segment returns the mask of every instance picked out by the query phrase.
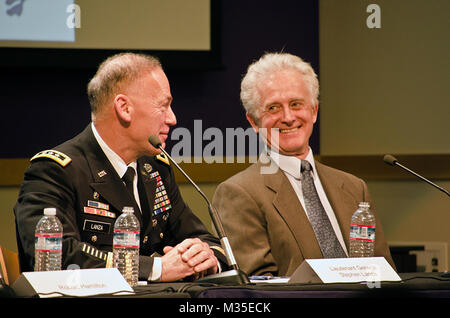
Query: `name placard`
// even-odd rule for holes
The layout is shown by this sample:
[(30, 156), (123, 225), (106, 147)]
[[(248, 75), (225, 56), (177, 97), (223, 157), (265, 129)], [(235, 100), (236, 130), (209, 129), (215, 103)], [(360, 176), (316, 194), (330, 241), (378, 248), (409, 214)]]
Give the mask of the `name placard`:
[(37, 295), (42, 298), (64, 296), (89, 296), (102, 294), (113, 295), (125, 294), (134, 292), (133, 290), (116, 268), (103, 268), (99, 269), (83, 269), (55, 271), (37, 272), (25, 272), (21, 274), (12, 287), (17, 296), (25, 297), (29, 297)]
[(366, 258), (346, 258), (324, 259), (307, 259), (298, 267), (289, 280), (290, 283), (344, 283), (367, 282), (396, 281), (402, 280), (385, 259), (384, 257), (368, 257)]

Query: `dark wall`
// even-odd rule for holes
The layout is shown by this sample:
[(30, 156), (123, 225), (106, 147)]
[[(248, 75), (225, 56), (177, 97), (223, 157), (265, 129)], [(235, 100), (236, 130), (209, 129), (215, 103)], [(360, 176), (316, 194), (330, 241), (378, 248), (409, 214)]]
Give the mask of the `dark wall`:
[[(249, 127), (239, 99), (240, 81), (250, 63), (267, 51), (282, 51), (292, 53), (300, 56), (312, 64), (317, 73), (319, 72), (318, 23), (318, 1), (225, 0), (217, 2), (218, 6), (219, 40), (218, 45), (222, 67), (209, 70), (180, 70), (168, 68), (166, 72), (170, 82), (174, 99), (173, 108), (178, 120), (178, 126), (193, 129), (194, 119), (201, 119), (203, 130), (209, 127), (218, 127), (224, 131), (228, 127)], [(0, 123), (2, 131), (0, 153), (1, 158), (27, 158), (44, 149), (52, 147), (72, 137), (82, 130), (90, 122), (90, 110), (85, 91), (90, 77), (95, 73), (95, 69), (51, 68), (1, 68), (0, 84), (2, 112)], [(319, 130), (317, 126), (310, 141), (315, 154), (319, 154)]]

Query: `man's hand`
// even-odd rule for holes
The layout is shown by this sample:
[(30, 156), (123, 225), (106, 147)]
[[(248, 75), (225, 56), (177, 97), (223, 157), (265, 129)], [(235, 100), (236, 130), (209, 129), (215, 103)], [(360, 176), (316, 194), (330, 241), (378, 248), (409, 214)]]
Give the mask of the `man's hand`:
[(207, 243), (203, 242), (197, 238), (192, 239), (187, 239), (174, 247), (166, 246), (163, 251), (166, 254), (161, 258), (162, 262), (162, 268), (161, 281), (174, 281), (193, 275), (194, 279), (198, 279), (206, 275), (217, 273), (218, 263), (217, 259)]

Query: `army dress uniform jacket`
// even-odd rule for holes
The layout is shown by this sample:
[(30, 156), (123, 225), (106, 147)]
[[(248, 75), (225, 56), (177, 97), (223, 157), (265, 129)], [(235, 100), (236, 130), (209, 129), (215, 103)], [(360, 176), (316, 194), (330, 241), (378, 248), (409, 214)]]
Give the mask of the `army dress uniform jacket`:
[(32, 163), (25, 172), (17, 203), (14, 208), (18, 248), (21, 271), (32, 271), (34, 266), (34, 234), (37, 223), (42, 216), (44, 208), (53, 207), (57, 209), (57, 216), (63, 225), (63, 237), (62, 268), (65, 269), (73, 263), (81, 268), (111, 267), (114, 223), (125, 206), (132, 206), (141, 226), (140, 239), (139, 280), (147, 280), (152, 269), (154, 252), (162, 255), (164, 246), (174, 246), (187, 238), (197, 237), (210, 245), (224, 269), (227, 265), (226, 258), (220, 246), (219, 240), (211, 234), (183, 201), (167, 158), (163, 157), (141, 157), (137, 161), (138, 188), (142, 212), (97, 142), (89, 125), (84, 131), (74, 138), (50, 150), (41, 152), (31, 159)]
[[(238, 265), (249, 275), (261, 275), (290, 276), (305, 259), (324, 258), (310, 222), (290, 182), (281, 169), (272, 174), (262, 174), (260, 169), (266, 165), (259, 161), (220, 184), (217, 188), (213, 198), (213, 203), (220, 216), (234, 252)], [(347, 173), (327, 166), (315, 161), (317, 172), (329, 201), (335, 214), (348, 251), (351, 218), (359, 203), (364, 201), (370, 203), (372, 212), (376, 214), (365, 182), (359, 178)], [(376, 229), (375, 256), (383, 256), (395, 268), (381, 225), (380, 221), (376, 216)], [(271, 160), (267, 158), (264, 162)]]

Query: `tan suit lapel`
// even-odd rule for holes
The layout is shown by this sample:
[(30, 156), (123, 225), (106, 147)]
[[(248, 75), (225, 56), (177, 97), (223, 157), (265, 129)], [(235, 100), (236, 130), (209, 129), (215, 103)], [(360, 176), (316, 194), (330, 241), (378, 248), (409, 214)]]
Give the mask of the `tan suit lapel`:
[(343, 237), (348, 250), (349, 248), (349, 235), (351, 218), (355, 207), (355, 199), (351, 192), (347, 191), (346, 185), (342, 179), (336, 177), (332, 170), (316, 161), (315, 160), (316, 169), (325, 192), (328, 199), (337, 219)]
[(264, 175), (265, 186), (271, 189), (275, 192), (275, 196), (273, 202), (275, 208), (284, 220), (287, 226), (290, 230), (295, 239), (304, 258), (321, 258), (322, 256), (320, 249), (311, 225), (306, 215), (306, 213), (302, 207), (298, 198), (288, 179), (284, 174), (280, 168), (275, 174), (268, 174)]

